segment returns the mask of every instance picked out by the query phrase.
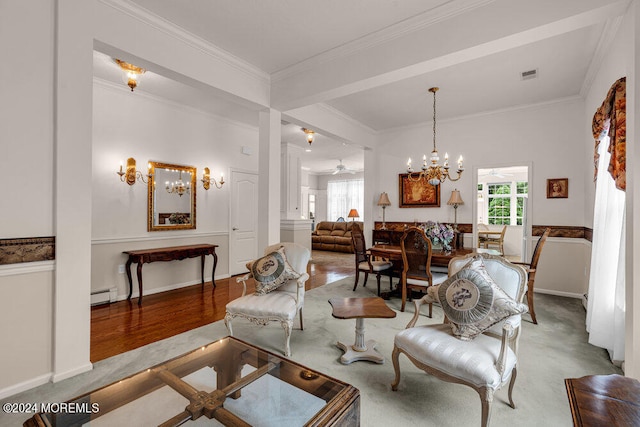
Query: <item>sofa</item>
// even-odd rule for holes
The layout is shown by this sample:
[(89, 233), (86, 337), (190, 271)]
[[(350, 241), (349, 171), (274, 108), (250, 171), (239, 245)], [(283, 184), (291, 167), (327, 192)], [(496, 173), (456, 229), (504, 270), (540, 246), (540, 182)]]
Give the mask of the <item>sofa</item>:
[(355, 221), (344, 222), (322, 221), (317, 224), (316, 228), (312, 233), (312, 249), (316, 250), (320, 250), (353, 253), (354, 251), (352, 242), (351, 231), (355, 223), (363, 230), (363, 222)]

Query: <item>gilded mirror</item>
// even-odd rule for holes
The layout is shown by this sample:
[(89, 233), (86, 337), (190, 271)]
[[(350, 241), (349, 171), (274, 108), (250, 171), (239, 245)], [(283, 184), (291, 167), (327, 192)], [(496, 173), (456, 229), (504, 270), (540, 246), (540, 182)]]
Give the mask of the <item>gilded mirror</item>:
[(196, 167), (156, 162), (149, 162), (152, 181), (148, 186), (148, 231), (155, 231), (189, 229), (196, 229)]

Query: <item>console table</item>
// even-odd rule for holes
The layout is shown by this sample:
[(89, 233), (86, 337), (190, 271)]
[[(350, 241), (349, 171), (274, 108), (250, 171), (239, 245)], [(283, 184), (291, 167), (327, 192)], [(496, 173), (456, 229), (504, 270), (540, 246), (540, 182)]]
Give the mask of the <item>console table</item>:
[(130, 301), (132, 294), (132, 286), (131, 263), (137, 263), (137, 276), (139, 288), (138, 306), (142, 303), (143, 292), (142, 269), (143, 264), (158, 261), (168, 261), (179, 260), (201, 256), (201, 267), (202, 287), (204, 287), (204, 273), (205, 255), (213, 255), (212, 284), (215, 289), (215, 271), (217, 263), (217, 256), (214, 249), (219, 245), (207, 244), (198, 244), (194, 245), (190, 245), (149, 249), (129, 251), (122, 252), (128, 255), (128, 259), (126, 263), (126, 270), (129, 286), (129, 291), (128, 298)]

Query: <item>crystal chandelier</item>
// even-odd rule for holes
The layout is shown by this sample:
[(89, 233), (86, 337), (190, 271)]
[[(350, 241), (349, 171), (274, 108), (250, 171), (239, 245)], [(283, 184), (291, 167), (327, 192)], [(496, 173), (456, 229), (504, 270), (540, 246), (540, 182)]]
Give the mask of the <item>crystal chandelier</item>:
[(177, 194), (181, 197), (184, 193), (189, 194), (190, 192), (190, 183), (185, 184), (182, 179), (182, 171), (180, 171), (178, 180), (174, 182), (166, 182), (165, 185), (166, 191), (171, 194), (173, 193)]
[(438, 165), (439, 157), (436, 145), (436, 92), (440, 89), (437, 87), (433, 87), (428, 90), (433, 93), (433, 150), (430, 157), (430, 164), (427, 163), (426, 155), (423, 156), (423, 164), (420, 172), (413, 171), (410, 157), (407, 164), (408, 180), (415, 182), (421, 180), (428, 181), (429, 184), (436, 186), (443, 182), (448, 178), (451, 182), (459, 180), (464, 169), (462, 156), (460, 156), (457, 162), (457, 176), (454, 180), (449, 174), (449, 168), (448, 153), (445, 153), (444, 162), (442, 166)]

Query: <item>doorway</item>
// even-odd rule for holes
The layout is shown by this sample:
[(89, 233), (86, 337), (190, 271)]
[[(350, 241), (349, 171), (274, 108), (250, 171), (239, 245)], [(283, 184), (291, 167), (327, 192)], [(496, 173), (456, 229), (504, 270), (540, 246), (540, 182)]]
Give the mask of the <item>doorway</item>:
[(511, 165), (505, 166), (477, 167), (475, 177), (477, 192), (474, 205), (474, 246), (478, 247), (478, 229), (483, 228), (492, 231), (500, 231), (506, 226), (504, 238), (504, 256), (511, 261), (524, 261), (528, 259), (529, 249), (528, 244), (531, 233), (531, 226), (530, 222), (531, 210), (530, 165)]

